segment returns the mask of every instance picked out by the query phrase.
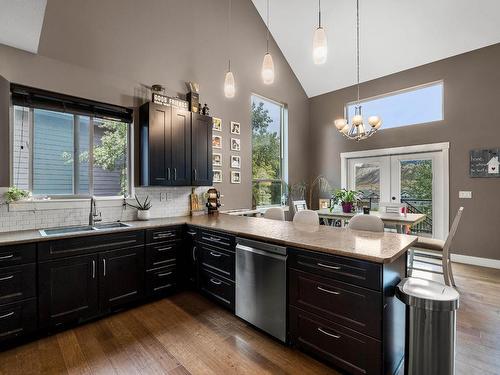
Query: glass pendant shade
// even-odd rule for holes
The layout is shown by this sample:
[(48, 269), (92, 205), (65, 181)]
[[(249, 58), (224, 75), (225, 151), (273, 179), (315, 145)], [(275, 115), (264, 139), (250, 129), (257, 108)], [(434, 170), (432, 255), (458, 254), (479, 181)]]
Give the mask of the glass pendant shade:
[(347, 126), (347, 121), (344, 119), (336, 119), (334, 123), (337, 129), (337, 130), (341, 131), (343, 129)]
[(325, 29), (319, 26), (314, 32), (313, 41), (313, 60), (316, 65), (324, 64), (327, 60), (327, 55), (328, 51), (327, 44), (327, 39)]
[(272, 57), (270, 53), (266, 53), (263, 60), (262, 67), (262, 71), (261, 73), (264, 84), (272, 84), (274, 81), (274, 65)]
[(235, 95), (235, 81), (233, 73), (230, 71), (228, 71), (225, 76), (224, 87), (224, 93), (226, 98), (233, 98)]

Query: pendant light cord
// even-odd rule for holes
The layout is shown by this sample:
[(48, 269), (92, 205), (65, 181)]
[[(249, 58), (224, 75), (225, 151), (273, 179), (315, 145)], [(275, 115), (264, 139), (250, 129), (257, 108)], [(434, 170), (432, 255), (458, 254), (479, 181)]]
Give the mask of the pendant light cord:
[(321, 28), (321, 0), (318, 0), (319, 4), (318, 20), (318, 28)]
[(266, 52), (269, 53), (269, 25), (270, 27), (269, 18), (269, 11), (270, 7), (269, 4), (269, 0), (267, 0), (267, 27), (266, 44)]
[(229, 44), (228, 48), (229, 52), (228, 63), (228, 72), (232, 71), (231, 70), (231, 24), (232, 18), (231, 20), (232, 6), (232, 0), (229, 0), (228, 13), (228, 31), (227, 29), (228, 35), (228, 44)]
[(359, 0), (357, 0), (357, 11), (356, 15), (357, 19), (357, 104), (359, 107), (360, 101), (360, 32), (359, 11)]

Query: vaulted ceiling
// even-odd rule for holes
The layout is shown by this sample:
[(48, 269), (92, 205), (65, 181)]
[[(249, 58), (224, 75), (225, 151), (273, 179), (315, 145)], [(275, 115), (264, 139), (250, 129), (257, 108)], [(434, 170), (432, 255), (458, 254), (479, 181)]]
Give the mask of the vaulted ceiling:
[[(496, 0), (375, 0), (360, 0), (361, 48), (361, 81), (366, 81), (449, 57), (500, 42), (500, 25), (498, 19), (500, 12), (500, 1)], [(315, 66), (312, 59), (312, 36), (318, 21), (318, 0), (270, 0), (270, 31), (284, 55), (309, 97), (318, 95), (355, 84), (356, 0), (325, 0), (321, 1), (323, 25), (327, 31), (328, 43), (328, 60), (325, 65)], [(266, 17), (266, 0), (252, 0), (264, 21)]]

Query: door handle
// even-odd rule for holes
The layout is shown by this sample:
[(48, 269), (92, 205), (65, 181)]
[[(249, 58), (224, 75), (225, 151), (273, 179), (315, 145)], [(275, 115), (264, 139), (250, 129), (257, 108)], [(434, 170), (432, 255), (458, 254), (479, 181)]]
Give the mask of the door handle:
[(167, 180), (170, 180), (171, 172), (170, 173), (170, 168), (167, 168)]
[(106, 260), (104, 257), (103, 262), (103, 276), (106, 276)]
[(92, 278), (95, 279), (96, 273), (96, 264), (95, 260), (92, 260)]
[(176, 168), (173, 168), (174, 176), (173, 180), (174, 179), (175, 182), (177, 178)]
[(317, 289), (324, 292), (335, 295), (340, 295), (341, 293), (336, 291), (332, 291), (321, 287), (322, 286), (317, 286)]
[(195, 169), (193, 170), (194, 176), (194, 181), (198, 180), (197, 179), (197, 170)]
[(319, 327), (318, 326), (318, 331), (330, 337), (332, 337), (336, 339), (338, 339), (342, 336), (338, 335), (335, 335), (328, 332), (327, 332), (321, 328)]
[(339, 266), (332, 266), (321, 263), (317, 263), (318, 266), (325, 268), (336, 270), (340, 270), (342, 268)]
[(211, 256), (216, 257), (221, 257), (222, 255), (222, 254), (215, 252), (211, 251), (210, 254)]
[(196, 253), (197, 248), (198, 247), (194, 246), (193, 245), (192, 254), (193, 261), (196, 261), (197, 260)]
[(160, 273), (156, 275), (159, 277), (164, 277), (172, 274), (172, 272), (164, 272), (166, 273)]

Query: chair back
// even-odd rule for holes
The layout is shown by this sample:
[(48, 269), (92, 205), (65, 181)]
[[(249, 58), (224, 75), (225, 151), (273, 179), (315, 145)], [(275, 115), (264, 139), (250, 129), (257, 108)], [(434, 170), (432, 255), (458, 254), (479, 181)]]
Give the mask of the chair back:
[(294, 216), (293, 221), (294, 224), (313, 226), (311, 225), (319, 226), (319, 216), (317, 212), (312, 210), (306, 210), (308, 209), (297, 212)]
[(369, 231), (374, 232), (384, 232), (384, 223), (378, 216), (370, 215), (359, 214), (352, 217), (349, 221), (348, 228), (355, 230)]
[(266, 210), (264, 214), (264, 218), (283, 221), (285, 220), (285, 213), (282, 207), (271, 207)]
[(305, 200), (296, 200), (298, 201), (293, 201), (294, 213), (296, 213), (300, 211), (307, 210), (307, 204)]
[(460, 207), (455, 217), (449, 232), (447, 238), (443, 247), (443, 259), (449, 259), (450, 252), (450, 248), (459, 225), (464, 208)]

